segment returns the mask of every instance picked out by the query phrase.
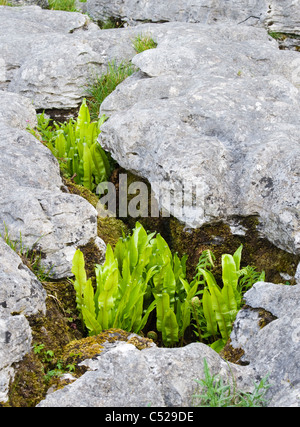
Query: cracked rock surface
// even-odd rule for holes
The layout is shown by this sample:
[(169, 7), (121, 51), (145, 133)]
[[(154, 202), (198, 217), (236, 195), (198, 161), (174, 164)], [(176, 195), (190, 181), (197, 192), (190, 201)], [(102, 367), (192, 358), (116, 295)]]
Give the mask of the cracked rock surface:
[(260, 233), (278, 247), (296, 254), (300, 254), (300, 176), (299, 161), (300, 149), (299, 140), (300, 60), (298, 52), (280, 51), (275, 41), (269, 37), (265, 30), (251, 27), (219, 24), (213, 26), (198, 24), (169, 23), (161, 25), (163, 32), (154, 34), (159, 47), (146, 51), (134, 57), (132, 62), (141, 70), (120, 85), (101, 105), (101, 114), (105, 113), (110, 118), (102, 127), (101, 142), (122, 167), (148, 179), (161, 207), (184, 223), (189, 227), (196, 228), (206, 224), (229, 220), (236, 216), (258, 216)]
[(0, 238), (0, 402), (6, 401), (10, 381), (13, 379), (14, 373), (13, 364), (21, 360), (30, 351), (32, 336), (30, 326), (26, 316), (37, 314), (38, 312), (45, 314), (46, 309), (45, 305), (46, 293), (41, 284), (34, 275), (22, 262), (20, 257)]

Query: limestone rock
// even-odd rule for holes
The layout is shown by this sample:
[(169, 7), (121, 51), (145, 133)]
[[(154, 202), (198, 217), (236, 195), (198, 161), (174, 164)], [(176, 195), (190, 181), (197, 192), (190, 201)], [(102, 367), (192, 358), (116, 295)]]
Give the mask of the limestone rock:
[(31, 342), (32, 338), (31, 333), (31, 329), (25, 315), (9, 316), (1, 319), (1, 312), (0, 314), (0, 402), (6, 402), (8, 397), (9, 385), (10, 381), (14, 378), (14, 368), (12, 367), (13, 363), (19, 362), (31, 349)]
[(117, 62), (128, 61), (136, 54), (132, 44), (132, 39), (142, 31), (138, 29), (108, 30), (102, 30), (84, 14), (50, 10), (44, 10), (37, 6), (27, 6), (15, 8), (0, 6), (0, 25), (1, 29), (0, 40), (0, 89), (8, 90), (27, 97), (33, 104), (36, 109), (46, 110), (50, 109), (67, 110), (79, 107), (83, 97), (87, 95), (85, 87), (87, 83), (106, 71), (108, 63), (114, 60)]
[(245, 392), (252, 391), (254, 383), (269, 375), (268, 381), (271, 386), (265, 397), (270, 407), (300, 406), (299, 369), (300, 317), (299, 306), (300, 287), (260, 282), (245, 294), (246, 307), (239, 312), (231, 336), (231, 346), (244, 352), (241, 360), (243, 366), (226, 362), (208, 346), (200, 343), (194, 343), (182, 348), (169, 349), (154, 347), (140, 351), (124, 342), (116, 342), (91, 360), (86, 360), (80, 364), (91, 369), (70, 385), (47, 396), (38, 406), (44, 407), (101, 406), (169, 406), (192, 406), (192, 396), (195, 392), (195, 379), (203, 379), (203, 359), (206, 358), (212, 374), (220, 374), (226, 382), (235, 379), (237, 389)]
[(29, 6), (36, 5), (46, 9), (50, 7), (49, 6), (48, 0), (12, 0), (8, 3), (11, 5), (16, 6)]
[(131, 25), (136, 25), (142, 22), (184, 22), (213, 24), (223, 22), (243, 23), (254, 26), (266, 26), (270, 31), (287, 33), (299, 35), (300, 10), (298, 1), (288, 0), (283, 2), (280, 0), (255, 0), (251, 1), (239, 0), (174, 0), (159, 2), (155, 0), (117, 0), (113, 2), (109, 0), (87, 0), (87, 11), (91, 17), (104, 21), (111, 17), (119, 18)]
[(300, 262), (297, 267), (296, 273), (295, 276), (296, 282), (299, 286), (300, 282)]
[(31, 349), (31, 329), (25, 316), (40, 313), (45, 314), (46, 309), (45, 307), (46, 293), (41, 284), (34, 275), (22, 262), (19, 256), (0, 238), (0, 402), (6, 401), (9, 383), (14, 374), (13, 364), (21, 360)]
[(43, 256), (41, 261), (46, 270), (50, 270), (54, 278), (66, 277), (71, 275), (72, 258), (78, 246), (83, 246), (92, 241), (100, 242), (97, 236), (97, 210), (85, 200), (79, 196), (66, 193), (60, 175), (59, 166), (57, 161), (48, 149), (25, 129), (28, 124), (33, 124), (35, 120), (33, 114), (32, 105), (25, 114), (29, 101), (15, 94), (4, 92), (0, 99), (0, 132), (1, 136), (0, 145), (2, 154), (0, 160), (0, 231), (3, 236), (7, 226), (10, 239), (22, 243), (24, 248), (30, 249), (34, 247), (42, 252)]
[(13, 81), (9, 85), (7, 90), (18, 93), (34, 101), (34, 104), (37, 109), (45, 109), (60, 108), (64, 109), (73, 108), (80, 104), (83, 97), (83, 88), (90, 76), (101, 68), (101, 59), (97, 53), (93, 52), (89, 46), (79, 42), (74, 43), (70, 40), (60, 40), (59, 44), (50, 44), (49, 38), (34, 57), (28, 57), (22, 64), (19, 69), (14, 75)]
[(167, 349), (154, 347), (149, 349), (139, 350), (131, 344), (119, 342), (117, 346), (93, 359), (92, 370), (87, 372), (72, 384), (47, 396), (45, 400), (39, 403), (38, 407), (72, 407), (76, 406), (91, 407), (145, 407), (150, 405), (154, 407), (165, 406), (170, 407), (191, 406), (192, 396), (197, 388), (195, 380), (203, 378), (203, 358), (207, 360), (212, 374), (219, 373), (230, 382), (233, 375), (237, 381), (237, 386), (245, 390), (249, 390), (251, 382), (246, 374), (242, 379), (242, 373), (250, 373), (248, 368), (226, 363), (220, 356), (207, 346), (199, 343), (194, 343), (182, 348)]
[(219, 0), (215, 1), (199, 0), (175, 0), (158, 2), (154, 0), (117, 0), (113, 2), (109, 0), (87, 0), (87, 11), (94, 19), (98, 19), (104, 21), (111, 17), (120, 18), (131, 25), (135, 25), (141, 22), (172, 22), (176, 21), (183, 22), (198, 22), (212, 24), (219, 21), (232, 20), (239, 22), (246, 19), (250, 16), (259, 17), (252, 19), (252, 23), (259, 21), (261, 13), (267, 8), (264, 0), (258, 0), (254, 2), (250, 2), (233, 0)]
[(86, 43), (77, 39), (75, 33), (88, 27), (91, 32), (98, 28), (87, 16), (80, 13), (72, 13), (61, 11), (44, 10), (37, 6), (26, 6), (18, 8), (2, 7), (0, 15), (0, 24), (2, 29), (0, 39), (0, 63), (3, 69), (0, 83), (4, 89), (24, 95), (33, 101), (35, 107), (40, 109), (63, 108), (75, 108), (81, 103), (83, 87), (95, 69), (100, 70), (102, 64), (100, 56)]
[(0, 302), (1, 316), (9, 315), (13, 313), (21, 315), (21, 314), (30, 315), (36, 314), (40, 311), (45, 313), (45, 303), (46, 293), (34, 274), (23, 264), (19, 256), (5, 244), (1, 237), (0, 239)]
[[(241, 359), (244, 363), (248, 363), (260, 376), (270, 374), (269, 381), (273, 385), (267, 395), (270, 399), (269, 406), (295, 406), (300, 407), (300, 375), (299, 370), (300, 356), (300, 311), (299, 307), (300, 285), (290, 286), (259, 282), (254, 285), (245, 295), (245, 300), (248, 308), (241, 310), (238, 314), (231, 337), (231, 343), (234, 348), (240, 348), (245, 352)], [(269, 315), (270, 322), (265, 325), (261, 318), (265, 314), (260, 310), (265, 310)]]
[(266, 16), (265, 21), (268, 27), (271, 31), (284, 33), (291, 34), (300, 35), (300, 12), (299, 1), (288, 0), (284, 2), (277, 0), (273, 0), (268, 3), (268, 8)]
[[(293, 253), (300, 253), (300, 232), (299, 215), (300, 208), (299, 153), (299, 108), (300, 67), (298, 53), (278, 50), (277, 44), (261, 29), (242, 26), (187, 24), (172, 23), (162, 25), (165, 31), (155, 35), (159, 46), (134, 57), (133, 62), (141, 71), (125, 81), (102, 103), (101, 112), (111, 117), (102, 127), (101, 142), (121, 166), (149, 180), (160, 206), (190, 227), (199, 227), (204, 224), (230, 220), (237, 216), (259, 215), (261, 234), (277, 246)], [(181, 204), (184, 192), (184, 209)]]
[(34, 128), (37, 124), (36, 112), (30, 100), (24, 97), (22, 97), (16, 94), (8, 93), (4, 91), (0, 91), (0, 102), (2, 106), (0, 109), (0, 121), (4, 122), (10, 127), (19, 129), (24, 130), (28, 127)]

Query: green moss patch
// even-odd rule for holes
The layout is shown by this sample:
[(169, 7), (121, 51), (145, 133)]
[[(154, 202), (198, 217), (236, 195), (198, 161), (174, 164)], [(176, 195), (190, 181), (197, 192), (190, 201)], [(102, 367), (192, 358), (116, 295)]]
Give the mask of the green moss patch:
[(257, 217), (249, 217), (245, 218), (239, 218), (240, 224), (246, 231), (245, 237), (232, 234), (229, 226), (223, 223), (219, 223), (212, 225), (207, 225), (197, 229), (188, 229), (175, 218), (171, 219), (170, 224), (171, 246), (181, 257), (185, 252), (189, 257), (187, 263), (187, 272), (190, 280), (194, 273), (194, 269), (203, 250), (210, 249), (215, 254), (216, 258), (217, 275), (221, 273), (221, 255), (225, 253), (233, 253), (243, 243), (242, 265), (250, 265), (256, 267), (258, 271), (264, 270), (266, 274), (266, 281), (277, 283), (282, 283), (283, 280), (280, 273), (286, 273), (294, 277), (297, 266), (300, 261), (300, 256), (288, 253), (276, 247), (266, 239), (261, 239), (257, 230), (258, 221)]
[(62, 360), (64, 365), (75, 365), (75, 375), (81, 375), (86, 371), (86, 367), (80, 367), (79, 364), (86, 359), (92, 359), (100, 355), (103, 350), (104, 350), (107, 343), (111, 344), (120, 341), (126, 342), (133, 345), (140, 350), (151, 347), (153, 344), (153, 340), (139, 336), (132, 336), (132, 333), (127, 332), (120, 329), (108, 329), (97, 335), (81, 339), (82, 340), (75, 340), (66, 345), (63, 351)]

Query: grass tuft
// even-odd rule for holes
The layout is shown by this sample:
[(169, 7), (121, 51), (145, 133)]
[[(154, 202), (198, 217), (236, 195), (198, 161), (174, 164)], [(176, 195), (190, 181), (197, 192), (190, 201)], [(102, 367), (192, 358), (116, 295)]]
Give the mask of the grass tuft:
[(88, 84), (86, 91), (86, 95), (89, 108), (92, 120), (97, 120), (99, 114), (100, 106), (106, 97), (113, 92), (118, 85), (128, 77), (134, 73), (136, 69), (132, 63), (123, 62), (118, 65), (114, 60), (108, 64), (108, 68), (106, 73), (99, 76), (93, 81)]
[(49, 0), (49, 8), (52, 10), (58, 10), (74, 12), (78, 12), (78, 10), (76, 7), (76, 0)]
[(211, 375), (208, 364), (206, 359), (204, 357), (204, 372), (205, 378), (202, 380), (195, 380), (198, 384), (200, 386), (196, 394), (192, 396), (193, 400), (193, 406), (200, 407), (262, 407), (266, 406), (268, 402), (265, 398), (265, 394), (272, 385), (268, 382), (269, 375), (267, 375), (258, 383), (253, 384), (254, 388), (252, 393), (246, 393), (236, 389), (235, 382), (232, 386), (228, 382), (224, 382), (220, 375)]
[(157, 47), (157, 43), (154, 41), (150, 35), (141, 35), (143, 34), (139, 35), (133, 40), (132, 39), (134, 50), (138, 53), (140, 53), (146, 50), (153, 49)]

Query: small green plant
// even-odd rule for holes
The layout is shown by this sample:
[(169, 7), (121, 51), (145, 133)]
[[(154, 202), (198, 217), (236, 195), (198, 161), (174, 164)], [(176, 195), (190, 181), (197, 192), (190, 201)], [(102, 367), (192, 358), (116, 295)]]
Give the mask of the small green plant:
[[(265, 280), (265, 272), (259, 273), (255, 271), (255, 268), (248, 266), (244, 268), (240, 267), (243, 245), (241, 245), (233, 255), (227, 254), (222, 254), (222, 287), (219, 286), (213, 274), (210, 270), (214, 265), (211, 252), (206, 253), (204, 257), (200, 258), (197, 268), (197, 273), (196, 277), (201, 284), (204, 283), (199, 279), (203, 276), (205, 288), (202, 292), (202, 302), (197, 313), (197, 317), (194, 316), (197, 326), (196, 334), (199, 335), (199, 330), (203, 329), (203, 324), (205, 325), (202, 337), (206, 339), (212, 336), (213, 340), (212, 348), (219, 352), (223, 348), (229, 338), (235, 318), (242, 305), (242, 298), (244, 293), (256, 282)], [(201, 317), (201, 326), (199, 319)], [(221, 335), (220, 339), (216, 338)], [(206, 263), (205, 267), (202, 266)]]
[(144, 328), (151, 312), (155, 309), (156, 317), (156, 329), (161, 335), (164, 346), (172, 346), (180, 342), (183, 346), (185, 332), (192, 322), (196, 323), (195, 333), (199, 340), (209, 342), (216, 351), (221, 351), (230, 336), (233, 322), (242, 304), (242, 295), (255, 281), (264, 280), (264, 273), (258, 273), (251, 267), (240, 268), (242, 244), (233, 256), (225, 253), (222, 257), (222, 271), (223, 287), (218, 285), (214, 276), (210, 270), (214, 268), (215, 257), (211, 251), (204, 251), (200, 257), (196, 270), (196, 275), (190, 284), (186, 279), (186, 256), (179, 258), (176, 252), (173, 256), (167, 243), (160, 234), (147, 233), (138, 221), (132, 235), (119, 239), (113, 252), (111, 245), (107, 245), (106, 260), (103, 266), (96, 265), (95, 271), (96, 281), (96, 289), (93, 288), (91, 279), (87, 279), (83, 254), (78, 250), (74, 256), (72, 272), (75, 276), (74, 287), (76, 291), (77, 308), (81, 314), (82, 320), (92, 335), (100, 333), (103, 329), (118, 328), (138, 333)]
[(42, 113), (37, 114), (37, 125), (35, 129), (28, 127), (27, 130), (34, 136), (46, 145), (55, 138), (55, 135), (53, 127), (51, 124), (51, 120), (44, 112)]
[(230, 385), (229, 382), (224, 382), (220, 375), (211, 375), (206, 358), (203, 359), (204, 365), (204, 380), (195, 380), (200, 387), (196, 394), (192, 396), (193, 402), (193, 406), (200, 407), (261, 407), (266, 406), (267, 402), (265, 395), (271, 385), (268, 382), (269, 375), (265, 376), (259, 383), (254, 383), (254, 389), (252, 393), (247, 393), (237, 390), (235, 385)]
[(46, 383), (49, 383), (51, 379), (55, 377), (59, 377), (66, 373), (71, 373), (75, 371), (75, 364), (69, 364), (65, 366), (61, 360), (57, 360), (53, 351), (51, 350), (46, 350), (44, 344), (39, 344), (35, 343), (33, 346), (33, 350), (34, 354), (38, 356), (39, 360), (43, 363), (43, 367), (45, 374), (44, 378)]
[(183, 343), (184, 335), (186, 329), (190, 324), (191, 312), (190, 307), (190, 303), (197, 291), (198, 283), (189, 284), (185, 279), (186, 275), (186, 263), (187, 257), (183, 256), (180, 260), (176, 252), (173, 256), (166, 241), (165, 241), (159, 233), (153, 241), (152, 254), (149, 264), (149, 268), (156, 266), (157, 270), (150, 282), (150, 287), (148, 291), (148, 295), (151, 293), (156, 302), (156, 325), (157, 331), (161, 332), (163, 343), (167, 346), (171, 346), (180, 341)]
[[(74, 180), (75, 183), (82, 185), (92, 191), (96, 189), (97, 185), (102, 182), (108, 180), (111, 171), (111, 167), (107, 156), (97, 140), (100, 133), (100, 128), (106, 119), (105, 115), (96, 121), (91, 121), (89, 110), (85, 98), (80, 108), (77, 120), (71, 119), (68, 122), (50, 125), (50, 119), (47, 118), (44, 113), (38, 116), (38, 125), (37, 130), (40, 134), (43, 142), (50, 149), (52, 153), (58, 160), (64, 175)], [(31, 133), (37, 136), (36, 130), (28, 129)]]
[(4, 240), (7, 245), (19, 255), (23, 262), (36, 276), (41, 283), (50, 279), (52, 274), (51, 273), (53, 266), (49, 269), (47, 269), (41, 264), (42, 255), (40, 251), (36, 249), (38, 243), (42, 236), (36, 241), (31, 249), (26, 248), (23, 242), (21, 231), (18, 240), (12, 239), (10, 236), (7, 225), (4, 222), (4, 232), (3, 236), (0, 232), (0, 237)]
[(179, 259), (177, 253), (173, 256), (165, 240), (158, 234), (155, 238), (153, 233), (148, 234), (139, 222), (131, 235), (118, 240), (114, 252), (108, 244), (106, 254), (106, 260), (103, 266), (97, 265), (95, 271), (97, 284), (95, 292), (92, 286), (91, 279), (87, 279), (83, 255), (79, 249), (74, 256), (72, 272), (75, 276), (74, 287), (76, 291), (77, 306), (82, 315), (83, 322), (89, 330), (91, 335), (100, 333), (103, 329), (112, 328), (119, 328), (138, 333), (143, 329), (151, 312), (156, 308), (156, 323), (157, 331), (162, 333), (162, 342), (167, 346), (172, 346), (182, 338), (186, 329), (190, 323), (190, 301), (196, 294), (198, 284), (194, 283), (192, 288), (184, 278), (186, 257)]
[(111, 17), (104, 21), (98, 21), (98, 23), (99, 27), (103, 30), (110, 29), (121, 28), (125, 25), (124, 24), (121, 19)]
[(107, 72), (97, 77), (91, 81), (87, 84), (86, 93), (88, 105), (90, 109), (92, 119), (95, 120), (98, 118), (99, 114), (100, 106), (106, 97), (114, 91), (117, 86), (136, 71), (136, 69), (132, 63), (122, 62), (118, 65), (115, 60), (108, 64)]
[(82, 318), (91, 335), (99, 334), (103, 329), (114, 328), (120, 328), (127, 331), (138, 332), (143, 328), (151, 311), (154, 309), (155, 305), (151, 304), (145, 312), (143, 308), (144, 298), (149, 280), (154, 273), (154, 267), (145, 273), (145, 267), (147, 263), (150, 251), (149, 242), (152, 236), (148, 236), (141, 227), (135, 230), (129, 242), (133, 252), (122, 252), (122, 240), (117, 246), (114, 253), (110, 245), (107, 245), (106, 256), (106, 261), (102, 266), (97, 265), (95, 270), (97, 286), (95, 292), (90, 279), (87, 280), (85, 269), (83, 253), (77, 249), (73, 261), (73, 267), (72, 271), (75, 276), (74, 286), (76, 293), (77, 306), (82, 315)]
[(51, 350), (45, 350), (45, 345), (43, 344), (36, 344), (33, 346), (34, 354), (35, 354), (39, 355), (43, 363), (51, 363), (54, 357), (54, 352)]
[(133, 45), (134, 48), (137, 53), (140, 53), (146, 50), (153, 49), (157, 47), (157, 44), (150, 35), (146, 35), (140, 34), (142, 35), (139, 35), (132, 41)]
[(53, 10), (58, 10), (74, 12), (78, 11), (76, 7), (76, 0), (49, 0), (49, 8)]

